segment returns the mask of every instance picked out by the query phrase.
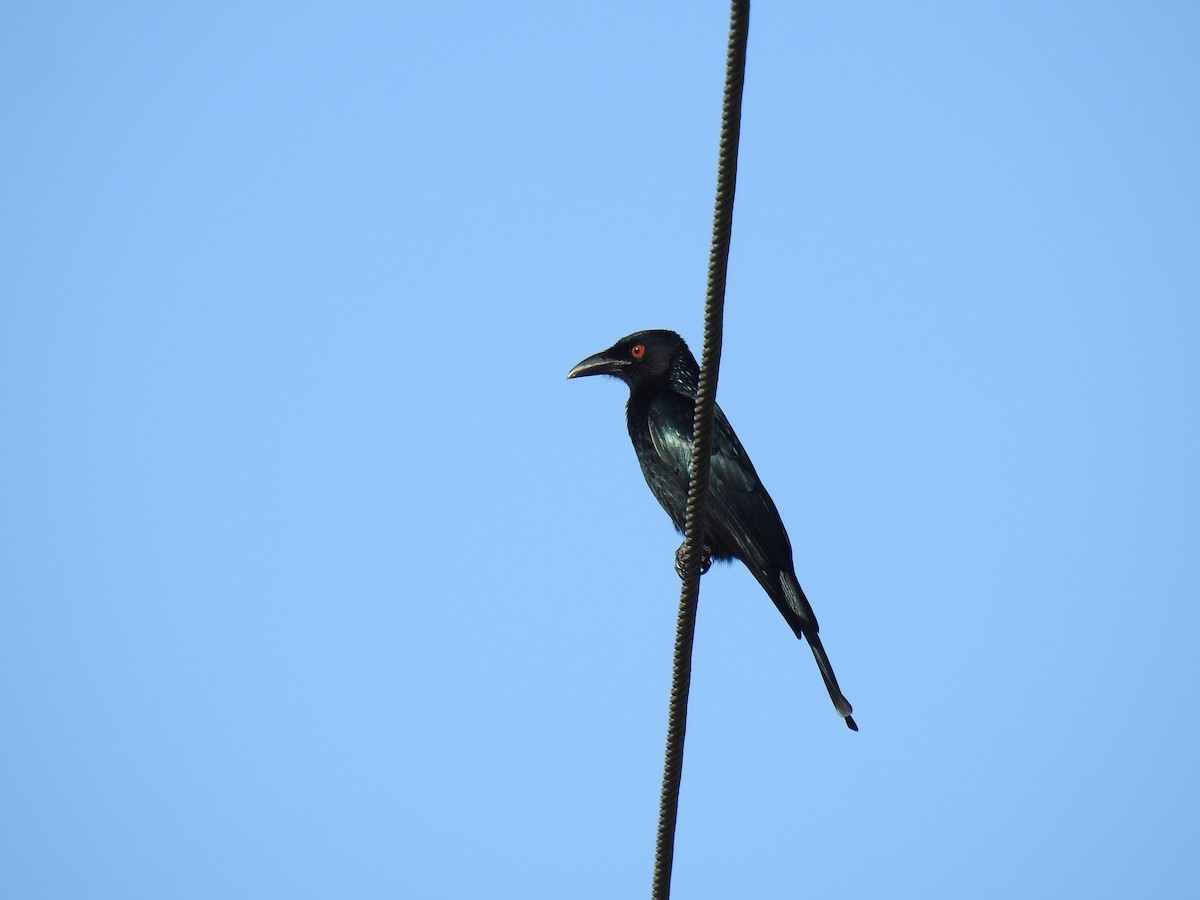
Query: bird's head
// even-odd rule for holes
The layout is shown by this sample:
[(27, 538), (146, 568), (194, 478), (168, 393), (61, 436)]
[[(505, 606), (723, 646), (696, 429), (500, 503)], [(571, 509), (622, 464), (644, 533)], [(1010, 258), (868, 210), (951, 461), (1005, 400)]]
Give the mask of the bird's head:
[(596, 375), (611, 375), (622, 379), (632, 389), (665, 387), (679, 381), (692, 381), (698, 368), (695, 360), (683, 339), (672, 330), (645, 330), (626, 336), (607, 349), (583, 360), (569, 371), (568, 378)]

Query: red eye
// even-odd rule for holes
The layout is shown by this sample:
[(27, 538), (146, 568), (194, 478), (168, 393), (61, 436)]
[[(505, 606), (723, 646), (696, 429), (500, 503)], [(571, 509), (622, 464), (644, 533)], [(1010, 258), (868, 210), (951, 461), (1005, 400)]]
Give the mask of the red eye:
[(634, 345), (630, 349), (630, 355), (637, 360), (645, 356), (645, 346), (639, 343)]

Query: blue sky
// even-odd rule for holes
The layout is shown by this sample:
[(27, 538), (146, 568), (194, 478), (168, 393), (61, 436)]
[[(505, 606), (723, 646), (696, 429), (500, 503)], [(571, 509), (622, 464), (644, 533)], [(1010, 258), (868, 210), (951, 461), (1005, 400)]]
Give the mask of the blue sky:
[[(13, 898), (618, 897), (648, 894), (678, 583), (671, 566), (678, 539), (644, 486), (623, 427), (624, 388), (612, 381), (564, 379), (572, 364), (636, 328), (673, 327), (699, 347), (728, 8), (716, 3), (42, 5), (9, 5), (0, 16), (0, 435), (0, 894)], [(852, 735), (834, 715), (810, 658), (742, 567), (718, 567), (703, 580), (676, 864), (677, 897), (1185, 897), (1197, 892), (1198, 663), (1197, 390), (1200, 385), (1200, 16), (1192, 3), (758, 4), (753, 9), (720, 398), (783, 514), (831, 656), (862, 731)]]

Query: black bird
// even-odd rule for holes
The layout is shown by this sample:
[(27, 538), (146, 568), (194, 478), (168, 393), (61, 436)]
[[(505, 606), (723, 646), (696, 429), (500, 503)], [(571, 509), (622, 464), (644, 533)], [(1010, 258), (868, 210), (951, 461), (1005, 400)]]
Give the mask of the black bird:
[[(820, 639), (818, 621), (795, 575), (791, 544), (778, 511), (719, 405), (715, 411), (705, 549), (705, 554), (718, 560), (741, 559), (761, 585), (797, 636), (808, 642), (836, 711), (852, 730), (858, 731), (849, 701), (843, 696)], [(630, 387), (627, 415), (628, 430), (646, 482), (679, 531), (684, 531), (699, 366), (683, 339), (671, 330), (646, 330), (622, 338), (611, 347), (580, 362), (568, 374), (568, 378), (603, 374), (618, 377)]]

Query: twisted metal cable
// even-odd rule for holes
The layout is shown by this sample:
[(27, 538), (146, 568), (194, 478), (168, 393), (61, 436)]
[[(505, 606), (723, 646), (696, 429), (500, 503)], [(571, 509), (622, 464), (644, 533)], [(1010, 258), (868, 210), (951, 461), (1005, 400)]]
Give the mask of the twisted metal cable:
[(715, 399), (722, 342), (724, 300), (735, 190), (750, 0), (733, 0), (727, 54), (717, 186), (706, 295), (703, 348), (693, 426), (693, 442), (684, 541), (680, 562), (682, 584), (673, 661), (673, 673), (652, 892), (652, 900), (669, 900), (691, 671), (691, 662), (705, 532)]

